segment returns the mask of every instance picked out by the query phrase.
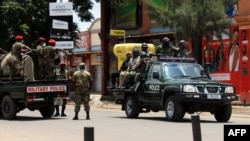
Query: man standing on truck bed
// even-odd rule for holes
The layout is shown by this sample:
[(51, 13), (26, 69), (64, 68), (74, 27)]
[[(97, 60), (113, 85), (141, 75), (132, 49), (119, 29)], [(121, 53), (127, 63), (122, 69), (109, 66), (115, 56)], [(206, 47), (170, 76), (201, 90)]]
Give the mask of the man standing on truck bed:
[(85, 63), (80, 63), (79, 66), (80, 70), (76, 71), (73, 75), (72, 80), (74, 82), (75, 86), (75, 107), (74, 112), (75, 110), (75, 115), (73, 119), (74, 120), (78, 120), (78, 113), (80, 110), (81, 104), (83, 101), (85, 112), (86, 110), (86, 119), (89, 120), (90, 118), (89, 114), (90, 108), (89, 102), (90, 98), (90, 93), (92, 78), (91, 74), (87, 71), (85, 69)]
[(55, 46), (56, 41), (54, 39), (50, 39), (48, 42), (49, 45), (44, 47), (41, 51), (42, 57), (43, 57), (42, 59), (43, 63), (42, 61), (42, 67), (39, 69), (42, 69), (42, 74), (41, 78), (44, 79), (48, 80), (53, 79), (55, 79), (55, 74), (54, 70), (55, 64), (56, 49), (54, 48)]
[(168, 37), (164, 37), (162, 40), (162, 44), (157, 47), (157, 49), (156, 54), (158, 55), (162, 55), (166, 57), (172, 57), (174, 56), (174, 52), (179, 50), (179, 49), (171, 44), (170, 43), (170, 39)]
[(43, 58), (41, 54), (41, 50), (46, 46), (45, 41), (46, 43), (46, 39), (42, 37), (39, 37), (37, 40), (37, 44), (36, 48), (38, 52), (38, 65), (39, 67), (38, 72), (38, 76), (39, 78), (37, 79), (42, 79), (39, 77), (43, 76), (42, 72), (42, 68), (41, 70), (42, 66)]
[(15, 38), (16, 42), (12, 45), (11, 51), (3, 60), (1, 64), (1, 68), (9, 64), (10, 66), (10, 79), (13, 80), (20, 80), (24, 79), (24, 77), (28, 80), (33, 81), (34, 79), (34, 74), (33, 70), (34, 67), (33, 62), (30, 56), (25, 54), (22, 54), (22, 50), (26, 48), (27, 49), (30, 51), (31, 49), (25, 45), (23, 43), (23, 36), (19, 35), (18, 34)]

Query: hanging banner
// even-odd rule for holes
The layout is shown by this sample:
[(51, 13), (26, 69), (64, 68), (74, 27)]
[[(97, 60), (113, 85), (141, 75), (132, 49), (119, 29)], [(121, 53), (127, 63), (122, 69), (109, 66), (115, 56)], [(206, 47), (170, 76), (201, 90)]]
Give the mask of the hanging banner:
[(62, 2), (60, 3), (49, 3), (50, 12), (50, 38), (55, 39), (56, 41), (56, 48), (65, 49), (70, 49), (74, 48), (73, 31), (73, 3), (71, 2)]

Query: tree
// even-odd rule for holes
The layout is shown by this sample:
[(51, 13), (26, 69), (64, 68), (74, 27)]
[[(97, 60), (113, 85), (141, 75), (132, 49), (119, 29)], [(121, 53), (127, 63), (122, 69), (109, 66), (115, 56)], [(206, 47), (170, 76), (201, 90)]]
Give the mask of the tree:
[(149, 15), (151, 19), (154, 19), (160, 23), (163, 27), (168, 26), (172, 28), (175, 32), (175, 36), (177, 40), (191, 38), (193, 47), (192, 49), (193, 55), (198, 61), (201, 65), (202, 50), (201, 45), (203, 36), (209, 41), (212, 40), (212, 36), (216, 35), (218, 39), (220, 39), (222, 44), (222, 33), (229, 34), (228, 30), (233, 24), (233, 19), (229, 18), (225, 14), (230, 3), (231, 4), (237, 3), (237, 0), (177, 0), (152, 0), (158, 2), (161, 6), (160, 7), (155, 4), (151, 0), (147, 0), (147, 4), (149, 9)]
[[(45, 36), (48, 40), (49, 36), (49, 2), (56, 2), (56, 0), (49, 0), (51, 1), (45, 0), (0, 0), (0, 28), (1, 32), (0, 37), (0, 46), (9, 52), (11, 45), (14, 41), (14, 36), (18, 34), (22, 34), (25, 39), (25, 43), (29, 46), (34, 46), (34, 42), (38, 36)], [(90, 11), (93, 6), (93, 0), (73, 0), (73, 8), (79, 17), (81, 21), (90, 21), (94, 19), (93, 15)], [(73, 25), (75, 40), (78, 38), (76, 34), (80, 32), (76, 22)], [(101, 0), (96, 0), (94, 1), (98, 2)]]

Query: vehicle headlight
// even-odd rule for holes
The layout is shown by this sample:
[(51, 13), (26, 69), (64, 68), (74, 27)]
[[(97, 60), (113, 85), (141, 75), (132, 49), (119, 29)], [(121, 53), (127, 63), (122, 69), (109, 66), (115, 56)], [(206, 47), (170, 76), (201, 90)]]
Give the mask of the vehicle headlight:
[(230, 86), (226, 86), (228, 87), (225, 87), (225, 92), (223, 93), (234, 93), (234, 87)]
[(192, 85), (184, 85), (183, 88), (183, 92), (196, 92), (195, 87)]

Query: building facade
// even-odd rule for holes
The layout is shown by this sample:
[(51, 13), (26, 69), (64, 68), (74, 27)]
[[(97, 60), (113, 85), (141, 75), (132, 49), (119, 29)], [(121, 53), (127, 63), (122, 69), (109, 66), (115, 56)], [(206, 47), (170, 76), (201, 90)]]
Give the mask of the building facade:
[[(102, 19), (101, 24), (101, 31), (100, 36), (103, 49), (103, 72), (104, 78), (102, 81), (102, 96), (110, 95), (109, 94), (106, 89), (107, 85), (110, 80), (110, 76), (113, 71), (117, 71), (117, 61), (114, 61), (117, 59), (114, 55), (112, 51), (115, 44), (124, 42), (129, 43), (143, 43), (141, 42), (152, 43), (158, 45), (163, 37), (167, 36), (171, 42), (175, 43), (176, 42), (173, 35), (174, 32), (173, 29), (166, 27), (161, 27), (157, 22), (150, 19), (146, 3), (144, 0), (132, 0), (120, 1), (106, 0), (101, 2), (101, 15)], [(237, 30), (238, 35), (239, 57), (242, 59), (239, 62), (239, 67), (238, 72), (230, 72), (228, 67), (232, 64), (229, 58), (230, 50), (230, 40), (228, 36), (224, 40), (225, 49), (224, 47), (222, 52), (226, 55), (224, 65), (229, 66), (223, 71), (217, 72), (211, 72), (214, 77), (221, 81), (229, 82), (235, 85), (237, 93), (240, 95), (240, 101), (246, 103), (250, 103), (250, 88), (248, 83), (250, 79), (248, 75), (248, 70), (250, 66), (248, 62), (248, 55), (249, 45), (250, 35), (249, 31), (250, 27), (250, 0), (239, 0), (238, 4), (229, 6), (229, 10), (226, 14), (235, 20), (235, 23), (230, 30)], [(111, 29), (120, 29), (125, 30), (126, 34), (125, 39), (122, 37), (113, 37), (109, 34)], [(212, 44), (215, 56), (217, 52), (221, 52), (221, 48), (219, 51), (218, 49), (220, 46), (219, 42), (215, 40)], [(157, 6), (161, 7), (162, 6), (159, 2), (159, 0), (149, 0)], [(210, 45), (204, 41), (203, 44), (203, 57), (205, 50), (205, 46)], [(190, 42), (187, 47), (188, 50), (192, 48), (192, 46)], [(221, 69), (222, 67), (216, 67)]]
[(85, 62), (86, 64), (86, 70), (87, 70), (92, 74), (93, 80), (92, 91), (95, 92), (101, 92), (102, 81), (101, 81), (103, 76), (102, 73), (102, 54), (101, 41), (99, 37), (100, 29), (100, 25), (101, 19), (99, 18), (93, 21), (91, 25), (87, 30), (88, 31), (83, 31), (79, 33), (78, 48), (73, 49), (73, 53), (70, 57), (70, 63), (71, 67), (76, 68), (79, 63), (81, 62)]

